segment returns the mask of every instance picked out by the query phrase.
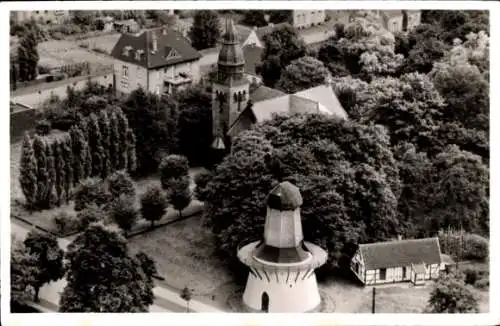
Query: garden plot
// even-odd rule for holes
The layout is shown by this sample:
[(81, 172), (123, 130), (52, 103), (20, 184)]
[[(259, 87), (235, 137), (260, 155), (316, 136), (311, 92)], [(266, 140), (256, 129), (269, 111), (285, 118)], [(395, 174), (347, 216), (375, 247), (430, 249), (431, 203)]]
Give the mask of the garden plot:
[(121, 34), (117, 33), (116, 34), (112, 34), (100, 36), (92, 37), (78, 42), (78, 44), (82, 44), (87, 47), (87, 49), (91, 50), (96, 49), (100, 52), (111, 54), (111, 52), (121, 36)]
[(88, 62), (92, 65), (109, 66), (113, 64), (113, 59), (109, 56), (95, 53), (79, 47), (77, 41), (55, 40), (50, 40), (52, 41), (43, 42), (38, 45), (38, 49), (40, 58), (39, 65), (49, 68), (56, 68), (65, 65), (84, 62)]

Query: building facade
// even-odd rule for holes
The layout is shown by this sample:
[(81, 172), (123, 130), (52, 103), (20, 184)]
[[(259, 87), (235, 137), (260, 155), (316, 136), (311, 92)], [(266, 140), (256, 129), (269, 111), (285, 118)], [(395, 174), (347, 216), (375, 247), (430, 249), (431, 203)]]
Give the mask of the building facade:
[(366, 285), (371, 285), (401, 282), (410, 282), (416, 285), (423, 284), (426, 280), (437, 279), (440, 275), (440, 271), (444, 270), (446, 266), (442, 262), (438, 239), (436, 238), (427, 238), (423, 239), (401, 240), (375, 243), (369, 244), (361, 244), (351, 260), (351, 269), (360, 281)]
[(420, 25), (421, 21), (421, 10), (380, 10), (376, 12), (379, 14), (379, 15), (383, 24), (384, 28), (393, 33), (400, 32), (404, 32), (409, 31)]
[(200, 75), (198, 60), (201, 56), (179, 32), (161, 27), (160, 29), (149, 30), (136, 34), (123, 34), (113, 50), (115, 85), (116, 91), (123, 94), (128, 94), (141, 87), (145, 90), (159, 95), (164, 94), (169, 94), (199, 81)]
[(249, 312), (274, 312), (283, 313), (312, 312), (317, 310), (321, 302), (314, 270), (324, 264), (328, 258), (325, 250), (311, 243), (304, 241), (303, 236), (300, 212), (302, 198), (299, 189), (289, 182), (282, 182), (270, 192), (267, 202), (267, 212), (263, 238), (259, 241), (255, 241), (242, 246), (238, 252), (238, 258), (250, 269), (243, 297), (243, 303)]
[(324, 23), (326, 18), (325, 10), (293, 10), (292, 19), (292, 24), (294, 28), (300, 29), (307, 28)]
[(70, 15), (68, 10), (39, 10), (35, 11), (11, 11), (11, 18), (15, 23), (19, 24), (33, 19), (34, 20), (39, 23), (46, 24), (61, 24), (66, 22), (70, 19)]

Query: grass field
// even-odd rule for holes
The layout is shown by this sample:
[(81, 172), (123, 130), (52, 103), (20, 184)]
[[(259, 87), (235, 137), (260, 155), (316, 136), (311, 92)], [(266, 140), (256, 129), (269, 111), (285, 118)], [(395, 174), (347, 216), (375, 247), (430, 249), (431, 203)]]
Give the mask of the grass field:
[(234, 292), (237, 286), (232, 284), (232, 277), (214, 254), (215, 250), (210, 230), (202, 226), (201, 214), (161, 228), (143, 235), (132, 237), (129, 241), (129, 246), (133, 252), (143, 251), (150, 255), (156, 260), (160, 275), (166, 278), (165, 285), (179, 290), (188, 285), (193, 290), (196, 298), (212, 300), (213, 295), (219, 306), (224, 306), (229, 295)]
[(113, 48), (116, 44), (121, 36), (120, 32), (115, 34), (112, 34), (94, 37), (84, 40), (78, 42), (78, 44), (86, 44), (89, 50), (90, 49), (91, 50), (95, 48), (101, 49), (107, 53), (110, 54)]
[(38, 45), (38, 49), (40, 58), (39, 65), (45, 66), (49, 68), (59, 67), (63, 65), (84, 62), (88, 61), (90, 64), (97, 65), (108, 66), (113, 64), (113, 58), (106, 56), (97, 54), (89, 50), (83, 49), (78, 46), (78, 41), (54, 40), (43, 42)]

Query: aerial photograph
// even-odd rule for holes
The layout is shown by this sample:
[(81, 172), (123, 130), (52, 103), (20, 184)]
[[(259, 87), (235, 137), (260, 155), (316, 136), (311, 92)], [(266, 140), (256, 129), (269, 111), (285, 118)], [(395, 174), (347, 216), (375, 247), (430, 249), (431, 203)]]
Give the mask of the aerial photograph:
[(218, 10), (201, 8), (196, 10), (62, 10), (10, 11), (10, 313), (92, 312), (133, 313), (401, 313), (418, 314), (490, 313), (490, 116), (490, 14), (488, 10), (361, 9), (316, 10)]

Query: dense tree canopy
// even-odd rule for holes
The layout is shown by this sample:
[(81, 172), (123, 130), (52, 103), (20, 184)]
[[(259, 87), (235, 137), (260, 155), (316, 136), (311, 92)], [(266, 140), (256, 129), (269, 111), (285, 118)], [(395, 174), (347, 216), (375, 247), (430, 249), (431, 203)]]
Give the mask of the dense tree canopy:
[(244, 14), (243, 20), (240, 22), (246, 25), (252, 27), (259, 27), (266, 26), (267, 22), (265, 18), (265, 14), (263, 10), (246, 10)]
[(312, 57), (304, 56), (291, 62), (282, 73), (280, 78), (275, 87), (285, 92), (291, 94), (313, 87), (325, 84), (330, 74), (322, 62)]
[(452, 276), (448, 276), (438, 281), (429, 299), (428, 304), (427, 311), (433, 313), (475, 313), (479, 312), (478, 305), (478, 299), (470, 289), (469, 287), (465, 285), (463, 281)]
[(257, 66), (257, 71), (263, 77), (263, 81), (266, 86), (273, 87), (280, 78), (283, 69), (287, 66), (294, 60), (304, 56), (306, 53), (306, 48), (304, 43), (299, 37), (295, 29), (291, 26), (287, 24), (279, 27), (269, 34), (267, 34), (262, 38), (265, 44), (265, 48), (262, 54), (261, 60), (261, 64)]
[(219, 17), (214, 10), (196, 10), (193, 25), (189, 32), (189, 37), (191, 41), (192, 46), (198, 50), (214, 47), (219, 39), (221, 30), (219, 24)]
[(305, 237), (328, 248), (330, 256), (330, 267), (342, 263), (342, 258), (351, 254), (355, 244), (359, 242), (386, 239), (396, 235), (399, 228), (396, 216), (400, 186), (397, 168), (389, 146), (389, 139), (385, 130), (377, 126), (367, 126), (317, 115), (302, 116), (298, 115), (290, 118), (277, 117), (252, 131), (246, 132), (237, 138), (232, 151), (217, 168), (205, 188), (206, 206), (205, 217), (211, 226), (220, 250), (229, 257), (234, 257), (240, 240), (262, 236), (266, 206), (266, 197), (274, 185), (281, 180), (289, 180), (299, 187), (304, 198), (302, 213)]
[(37, 69), (39, 57), (37, 46), (38, 46), (38, 41), (37, 37), (35, 33), (32, 29), (28, 29), (21, 39), (17, 52), (17, 60), (19, 68), (19, 79), (22, 81), (29, 81), (33, 80), (37, 77), (38, 73)]
[(92, 224), (69, 245), (66, 257), (68, 263), (67, 284), (61, 295), (60, 302), (60, 312), (147, 312), (149, 307), (153, 302), (153, 281), (142, 268), (141, 262), (131, 255), (127, 247), (127, 241), (118, 230), (97, 223)]

